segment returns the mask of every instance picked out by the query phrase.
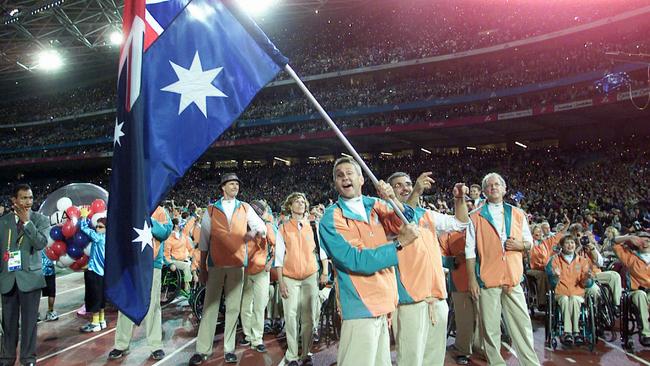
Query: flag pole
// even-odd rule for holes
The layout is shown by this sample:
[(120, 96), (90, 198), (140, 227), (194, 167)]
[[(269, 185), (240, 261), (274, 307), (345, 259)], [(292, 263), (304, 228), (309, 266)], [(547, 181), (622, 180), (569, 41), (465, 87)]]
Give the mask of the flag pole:
[[(369, 176), (373, 184), (377, 186), (379, 182), (378, 180), (356, 150), (327, 113), (295, 72), (289, 64), (285, 64), (285, 69), (289, 74), (292, 77), (311, 103), (325, 120), (350, 153), (359, 164), (364, 172)], [(393, 199), (389, 199), (389, 202), (401, 220), (406, 224), (408, 221)]]

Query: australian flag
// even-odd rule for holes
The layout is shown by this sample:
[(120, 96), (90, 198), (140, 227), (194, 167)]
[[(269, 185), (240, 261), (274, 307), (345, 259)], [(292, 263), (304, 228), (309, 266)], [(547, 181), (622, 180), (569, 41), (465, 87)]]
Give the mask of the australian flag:
[(245, 109), (259, 90), (272, 80), (288, 61), (249, 17), (239, 11), (234, 1), (201, 0), (125, 0), (123, 32), (125, 41), (121, 49), (118, 76), (118, 100), (107, 224), (105, 283), (107, 296), (122, 313), (139, 325), (149, 309), (154, 257), (151, 217), (159, 202), (188, 169), (218, 137)]

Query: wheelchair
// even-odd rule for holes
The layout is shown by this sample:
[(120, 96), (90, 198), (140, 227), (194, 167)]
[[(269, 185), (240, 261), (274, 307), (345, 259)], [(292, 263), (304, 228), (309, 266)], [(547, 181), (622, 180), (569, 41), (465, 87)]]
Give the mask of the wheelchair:
[(620, 320), (621, 336), (621, 342), (624, 349), (630, 352), (634, 351), (634, 343), (632, 339), (633, 335), (640, 335), (643, 327), (641, 322), (639, 309), (632, 303), (632, 290), (625, 288), (622, 295), (621, 302)]
[[(200, 324), (202, 317), (204, 305), (206, 291), (206, 287), (202, 285), (197, 285), (192, 288), (188, 297), (188, 301), (197, 324)], [(225, 291), (222, 291), (221, 299), (220, 303), (218, 319), (215, 334), (223, 332), (225, 324)]]
[(342, 324), (342, 320), (338, 306), (337, 295), (337, 291), (335, 284), (331, 284), (331, 290), (327, 299), (323, 303), (321, 308), (320, 321), (318, 335), (321, 342), (325, 342), (328, 346), (332, 343), (338, 341), (340, 338), (340, 333)]
[(521, 285), (526, 301), (531, 318), (533, 318), (535, 314), (535, 309), (540, 309), (538, 302), (537, 294), (538, 292), (536, 280), (533, 276), (525, 274)]
[[(612, 289), (606, 283), (597, 283), (600, 289), (600, 295), (595, 300), (595, 304), (596, 332), (597, 336), (602, 337), (607, 341), (614, 341), (617, 335), (615, 330), (616, 322), (616, 311), (614, 301), (614, 297)], [(610, 334), (610, 336), (606, 338), (606, 332)]]
[[(547, 293), (547, 308), (545, 324), (545, 342), (546, 346), (556, 350), (558, 345), (558, 339), (564, 332), (563, 316), (555, 297), (555, 292), (552, 290)], [(587, 345), (591, 353), (597, 344), (598, 340), (596, 325), (596, 300), (591, 296), (586, 295), (584, 303), (581, 306), (579, 318), (579, 324), (580, 334)]]
[(163, 266), (161, 276), (161, 292), (160, 301), (161, 305), (165, 305), (169, 303), (175, 299), (178, 295), (180, 291), (182, 283), (181, 274), (179, 270), (171, 271), (168, 266)]

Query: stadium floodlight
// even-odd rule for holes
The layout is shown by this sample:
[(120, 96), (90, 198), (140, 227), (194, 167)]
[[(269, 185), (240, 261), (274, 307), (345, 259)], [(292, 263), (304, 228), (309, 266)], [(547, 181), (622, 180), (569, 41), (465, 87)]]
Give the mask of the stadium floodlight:
[(427, 154), (431, 154), (431, 151), (424, 148), (421, 148), (420, 150), (425, 153)]
[(380, 152), (381, 155), (386, 156), (393, 156), (393, 154), (389, 152)]
[(122, 34), (120, 31), (114, 30), (116, 31), (111, 32), (109, 37), (111, 44), (115, 45), (119, 45), (122, 44), (123, 39)]
[(269, 8), (277, 3), (278, 0), (239, 0), (238, 2), (243, 9), (252, 16), (258, 16), (264, 14)]
[(51, 71), (59, 69), (63, 64), (63, 60), (59, 53), (55, 50), (49, 49), (51, 50), (45, 50), (41, 51), (38, 55), (38, 63), (37, 68), (42, 69), (47, 71)]
[(477, 148), (472, 146), (467, 146), (466, 149), (469, 150), (477, 150)]
[(288, 165), (290, 164), (290, 161), (288, 160), (277, 157), (273, 157), (275, 158), (273, 159), (284, 163)]
[(527, 145), (524, 144), (520, 142), (516, 141), (515, 140), (515, 144), (525, 149), (527, 148)]
[(352, 158), (352, 156), (348, 154), (344, 153), (341, 153), (341, 155), (345, 157)]

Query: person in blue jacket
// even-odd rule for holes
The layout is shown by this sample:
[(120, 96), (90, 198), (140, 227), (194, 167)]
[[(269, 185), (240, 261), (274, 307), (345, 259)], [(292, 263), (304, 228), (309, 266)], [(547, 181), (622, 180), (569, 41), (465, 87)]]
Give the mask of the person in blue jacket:
[(94, 332), (98, 332), (107, 327), (104, 311), (105, 307), (104, 284), (105, 248), (106, 226), (106, 217), (99, 218), (94, 228), (89, 227), (89, 219), (82, 219), (80, 223), (80, 230), (91, 239), (91, 247), (87, 269), (84, 273), (85, 291), (85, 297), (84, 299), (86, 311), (92, 313), (92, 320), (88, 323), (80, 328), (81, 332), (87, 333)]

